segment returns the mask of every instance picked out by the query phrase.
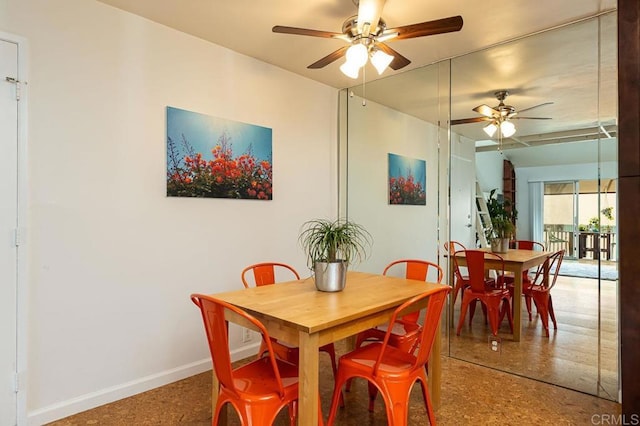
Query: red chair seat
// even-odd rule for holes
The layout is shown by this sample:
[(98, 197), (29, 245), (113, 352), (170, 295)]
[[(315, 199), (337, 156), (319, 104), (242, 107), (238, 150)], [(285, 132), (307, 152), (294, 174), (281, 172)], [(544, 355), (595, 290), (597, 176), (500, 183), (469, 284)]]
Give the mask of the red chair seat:
[[(255, 394), (260, 394), (265, 395), (260, 399), (278, 398), (268, 377), (265, 377), (265, 371), (269, 371), (270, 367), (270, 361), (269, 357), (263, 357), (243, 366), (239, 367), (233, 371), (233, 380), (237, 393), (242, 397), (248, 397)], [(291, 363), (276, 358), (276, 363), (279, 371), (283, 386), (286, 388), (297, 384), (298, 380), (298, 367)]]

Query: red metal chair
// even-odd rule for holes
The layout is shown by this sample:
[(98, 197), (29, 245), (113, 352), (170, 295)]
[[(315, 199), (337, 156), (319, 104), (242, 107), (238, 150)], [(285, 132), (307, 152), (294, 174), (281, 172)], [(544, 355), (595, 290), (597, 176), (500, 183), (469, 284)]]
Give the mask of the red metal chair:
[[(419, 312), (415, 312), (398, 319), (394, 329), (391, 332), (389, 344), (400, 349), (410, 352), (414, 350), (418, 334), (420, 333), (418, 319)], [(387, 275), (392, 268), (397, 268), (400, 264), (405, 267), (404, 278), (416, 280), (426, 281), (431, 271), (431, 276), (435, 279), (437, 283), (441, 283), (443, 276), (443, 272), (440, 266), (432, 262), (414, 259), (401, 259), (393, 262), (386, 266), (382, 275)], [(387, 331), (387, 325), (382, 325), (367, 330), (358, 334), (356, 340), (356, 347), (360, 347), (363, 343), (373, 341), (382, 341)]]
[[(511, 248), (516, 249), (545, 251), (545, 247), (543, 244), (535, 241), (523, 240), (510, 241)], [(525, 299), (525, 303), (529, 317), (530, 322), (532, 319), (531, 299), (525, 290), (530, 286), (532, 282), (529, 275), (529, 270), (525, 270), (522, 274), (523, 295)], [(513, 275), (505, 275), (503, 280), (509, 289), (513, 297), (514, 288), (513, 290), (514, 283), (514, 279)], [(536, 273), (540, 271), (540, 267), (537, 268)]]
[(247, 275), (249, 272), (253, 272), (254, 282), (255, 286), (269, 285), (276, 283), (276, 269), (280, 269), (295, 277), (295, 280), (299, 280), (300, 276), (294, 268), (284, 263), (270, 262), (264, 262), (251, 265), (244, 269), (241, 274), (241, 278), (244, 286), (247, 288), (251, 287)]
[[(555, 329), (557, 329), (557, 324), (550, 292), (556, 282), (564, 255), (565, 250), (561, 250), (550, 255), (542, 266), (538, 270), (532, 284), (527, 289), (528, 296), (534, 301), (537, 311), (540, 316), (547, 337), (549, 337), (549, 331), (548, 320), (550, 315)], [(549, 279), (545, 279), (545, 270), (549, 271)]]
[[(390, 334), (389, 344), (407, 352), (413, 352), (417, 343), (417, 339), (419, 335), (421, 326), (418, 322), (419, 311), (399, 318)], [(405, 278), (423, 281), (427, 281), (430, 271), (432, 276), (436, 279), (437, 283), (441, 283), (443, 276), (443, 272), (440, 266), (432, 262), (414, 259), (401, 259), (393, 262), (386, 266), (382, 275), (387, 275), (392, 268), (396, 269), (402, 264), (405, 268), (404, 274)], [(388, 324), (371, 328), (362, 332), (357, 335), (355, 346), (356, 348), (361, 347), (363, 343), (383, 340), (388, 330)], [(351, 379), (346, 383), (346, 390), (350, 392), (351, 384)], [(373, 399), (368, 410), (373, 411)]]
[[(379, 391), (384, 400), (389, 425), (407, 425), (409, 395), (415, 382), (419, 381), (422, 388), (424, 400), (430, 423), (435, 425), (435, 417), (428, 390), (425, 366), (429, 358), (447, 294), (451, 289), (447, 287), (441, 287), (426, 292), (409, 300), (395, 310), (384, 338), (382, 342), (375, 342), (356, 349), (340, 357), (338, 372), (328, 422), (328, 426), (333, 424), (340, 399), (342, 386), (350, 379), (357, 377), (365, 378), (369, 382), (370, 398), (374, 399)], [(406, 312), (415, 309), (426, 301), (426, 308), (421, 309), (425, 314), (424, 323), (420, 330), (416, 351), (410, 353), (389, 345), (393, 328), (398, 320), (406, 316)]]
[[(493, 335), (497, 335), (499, 326), (506, 313), (512, 333), (513, 331), (512, 313), (510, 306), (511, 296), (508, 290), (504, 285), (500, 277), (504, 275), (504, 259), (500, 256), (494, 253), (478, 250), (465, 250), (461, 252), (456, 252), (453, 258), (455, 263), (455, 268), (459, 270), (457, 255), (464, 254), (466, 261), (466, 265), (469, 276), (469, 283), (470, 287), (464, 292), (459, 320), (456, 334), (460, 335), (461, 329), (465, 319), (466, 311), (470, 309), (470, 317), (469, 322), (470, 326), (473, 316), (473, 311), (475, 307), (475, 301), (480, 301), (484, 308), (486, 308), (486, 314)], [(487, 286), (485, 278), (485, 259), (497, 260), (499, 264), (498, 268), (493, 268), (499, 273), (496, 287)]]
[[(240, 275), (244, 286), (249, 289), (250, 285), (247, 276), (249, 272), (253, 272), (255, 286), (259, 286), (275, 284), (276, 272), (277, 269), (287, 270), (294, 276), (297, 281), (301, 278), (295, 269), (287, 264), (275, 262), (264, 262), (251, 265), (245, 268)], [(279, 342), (274, 338), (272, 344), (277, 356), (298, 365), (299, 351), (298, 347), (292, 347)], [(328, 353), (331, 358), (332, 367), (334, 374), (334, 378), (337, 368), (336, 363), (335, 348), (332, 342), (321, 347), (320, 350)], [(266, 346), (263, 341), (259, 353), (261, 355), (265, 353)]]
[[(245, 268), (240, 275), (243, 283), (246, 288), (250, 287), (247, 276), (249, 272), (253, 272), (255, 285), (259, 286), (275, 284), (276, 270), (280, 269), (295, 276), (296, 281), (301, 278), (295, 269), (287, 264), (274, 262), (264, 262), (251, 265)], [(276, 340), (272, 338), (272, 349), (277, 357), (288, 361), (297, 365), (299, 358), (299, 348), (290, 346)], [(334, 377), (335, 378), (337, 370), (335, 347), (333, 342), (322, 346), (319, 350), (326, 353), (330, 356)], [(259, 350), (259, 356), (262, 356), (268, 349), (264, 341), (263, 341)]]
[[(226, 403), (230, 403), (239, 415), (241, 424), (245, 426), (271, 424), (283, 407), (288, 406), (290, 426), (296, 425), (298, 392), (298, 366), (275, 357), (268, 332), (261, 322), (246, 312), (230, 304), (207, 295), (192, 294), (191, 299), (201, 312), (215, 373), (219, 381), (219, 394), (212, 418), (212, 425), (217, 425), (221, 409)], [(226, 318), (226, 311), (231, 311), (240, 316), (260, 332), (264, 343), (269, 349), (267, 355), (235, 369), (232, 368), (228, 342), (228, 322)], [(322, 414), (319, 410), (319, 420), (322, 425)]]

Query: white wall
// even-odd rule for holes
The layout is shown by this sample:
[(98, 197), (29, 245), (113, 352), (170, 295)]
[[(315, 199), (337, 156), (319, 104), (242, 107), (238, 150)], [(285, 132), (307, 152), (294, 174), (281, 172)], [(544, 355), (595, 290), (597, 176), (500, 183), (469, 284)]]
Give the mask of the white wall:
[(507, 159), (501, 151), (488, 151), (484, 152), (479, 152), (475, 154), (476, 162), (476, 175), (481, 188), (483, 192), (488, 194), (492, 190), (497, 188), (497, 193), (502, 194), (503, 192), (503, 161)]
[[(361, 270), (380, 273), (389, 262), (402, 258), (420, 258), (437, 262), (438, 150), (438, 129), (434, 125), (370, 101), (363, 107), (361, 98), (354, 97), (349, 100), (348, 157), (348, 214), (350, 219), (365, 226), (373, 234), (374, 242), (371, 258), (356, 268)], [(388, 153), (426, 160), (426, 206), (406, 205), (390, 205), (388, 198)]]
[[(337, 209), (336, 90), (92, 0), (10, 0), (1, 2), (7, 13), (0, 16), (0, 30), (26, 37), (29, 43), (28, 126), (29, 225), (28, 230), (28, 423), (40, 424), (211, 368), (200, 317), (188, 297), (191, 292), (215, 292), (240, 288), (239, 273), (246, 264), (272, 259), (288, 262), (305, 273), (305, 259), (297, 244), (298, 227), (309, 218), (334, 216)], [(166, 198), (165, 193), (165, 109), (167, 105), (273, 129), (274, 199), (269, 202), (241, 200)], [(239, 332), (235, 329), (234, 344), (239, 345)]]

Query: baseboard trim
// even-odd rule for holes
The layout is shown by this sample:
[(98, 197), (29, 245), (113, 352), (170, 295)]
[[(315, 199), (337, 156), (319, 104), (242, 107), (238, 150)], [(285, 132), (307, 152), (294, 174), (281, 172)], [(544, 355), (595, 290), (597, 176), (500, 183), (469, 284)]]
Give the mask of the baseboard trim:
[[(52, 422), (87, 410), (125, 398), (196, 375), (211, 369), (211, 361), (209, 357), (192, 363), (151, 375), (125, 383), (56, 403), (27, 413), (27, 425), (32, 426), (37, 426)], [(256, 354), (259, 346), (255, 344), (232, 351), (231, 357), (234, 362)]]

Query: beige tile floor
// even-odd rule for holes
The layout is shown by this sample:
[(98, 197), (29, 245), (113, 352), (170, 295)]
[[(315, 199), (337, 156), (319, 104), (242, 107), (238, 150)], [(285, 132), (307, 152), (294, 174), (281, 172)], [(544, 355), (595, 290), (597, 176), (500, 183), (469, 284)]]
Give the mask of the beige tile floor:
[[(445, 425), (589, 425), (601, 414), (620, 414), (620, 404), (603, 399), (443, 356), (442, 389), (442, 402), (436, 413), (438, 424)], [(211, 425), (210, 397), (212, 373), (208, 372), (51, 423), (52, 426), (95, 425)], [(386, 416), (382, 402), (378, 399), (374, 413), (367, 412), (367, 391), (364, 381), (356, 381), (345, 399), (345, 408), (340, 410), (336, 424), (347, 426), (386, 425)], [(321, 354), (321, 388), (323, 411), (327, 416), (333, 384), (328, 358)], [(415, 386), (411, 396), (408, 425), (428, 425), (419, 387)], [(285, 413), (281, 413), (276, 424), (287, 425)], [(236, 417), (230, 413), (229, 425), (239, 425)], [(342, 345), (337, 345), (338, 352), (342, 352)]]

